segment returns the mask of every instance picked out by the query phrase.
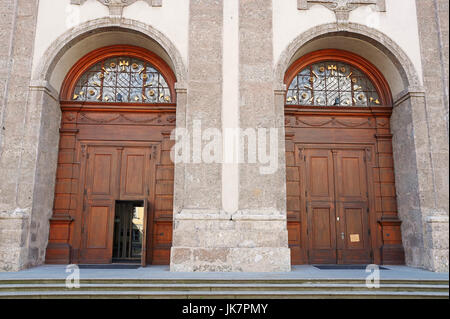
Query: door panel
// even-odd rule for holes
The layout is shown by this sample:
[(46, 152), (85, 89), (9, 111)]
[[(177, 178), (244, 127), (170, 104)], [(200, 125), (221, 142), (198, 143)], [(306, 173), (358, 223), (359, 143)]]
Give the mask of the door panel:
[(338, 263), (371, 263), (371, 253), (368, 226), (368, 200), (365, 155), (364, 150), (336, 150), (335, 161), (337, 175), (335, 173), (337, 216), (339, 219), (337, 222), (339, 258)]
[(120, 199), (125, 200), (139, 200), (148, 196), (148, 170), (150, 159), (150, 152), (149, 148), (135, 147), (126, 147), (122, 152), (120, 178), (121, 182), (120, 189)]
[(87, 181), (87, 188), (89, 192), (89, 197), (93, 199), (96, 198), (101, 199), (113, 197), (115, 183), (114, 179), (117, 166), (117, 152), (112, 148), (97, 147), (99, 148), (94, 148), (90, 154), (89, 152), (89, 158)]
[(307, 202), (311, 202), (322, 201), (329, 202), (334, 200), (334, 192), (333, 169), (332, 155), (330, 150), (323, 150), (318, 149), (314, 150), (305, 150), (306, 170), (306, 192)]
[(309, 263), (336, 263), (336, 240), (335, 217), (334, 192), (333, 165), (332, 154), (330, 150), (313, 149), (309, 149), (305, 151), (305, 173), (306, 179), (305, 183), (306, 187), (305, 193), (306, 197), (307, 225), (307, 233), (309, 241)]
[(107, 206), (91, 206), (87, 219), (87, 226), (85, 230), (88, 234), (87, 237), (86, 248), (91, 249), (103, 249), (108, 248), (108, 240), (107, 240), (109, 228), (110, 219), (111, 211), (111, 207)]
[(335, 239), (332, 233), (332, 229), (331, 224), (334, 220), (332, 210), (331, 208), (320, 207), (316, 207), (312, 209), (312, 218), (311, 222), (312, 226), (312, 249), (330, 249), (334, 248)]
[(354, 202), (367, 201), (367, 190), (366, 167), (364, 159), (364, 151), (360, 150), (337, 150), (336, 152), (336, 193), (337, 201), (345, 201)]
[(102, 203), (98, 202), (89, 206), (84, 228), (85, 244), (81, 252), (81, 263), (110, 263), (112, 258), (112, 243), (113, 229), (114, 207), (113, 201), (110, 205), (108, 202)]
[(345, 220), (345, 232), (347, 235), (345, 238), (345, 249), (364, 249), (364, 241), (366, 236), (364, 235), (365, 231), (364, 232), (365, 225), (363, 207), (344, 207), (343, 211)]
[(305, 204), (307, 219), (307, 234), (309, 263), (315, 264), (338, 263), (371, 263), (371, 252), (368, 228), (368, 201), (366, 167), (364, 150), (342, 149), (310, 148), (312, 149), (304, 149), (304, 174), (301, 182), (304, 186)]
[(83, 240), (80, 255), (81, 263), (110, 263), (112, 258), (113, 226), (115, 199), (117, 191), (116, 185), (118, 162), (118, 152), (114, 147), (92, 146), (88, 148), (85, 173), (86, 173), (83, 203), (83, 217), (82, 236)]
[(335, 221), (335, 211), (332, 204), (316, 204), (308, 209), (308, 221), (309, 229), (308, 231), (310, 247), (310, 251), (309, 255), (310, 259), (310, 263), (336, 263), (336, 235), (334, 219)]
[(154, 223), (153, 244), (153, 253), (152, 257), (153, 261), (153, 264), (166, 264), (168, 259), (167, 259), (170, 254), (170, 250), (172, 239), (172, 222), (165, 222), (157, 221)]

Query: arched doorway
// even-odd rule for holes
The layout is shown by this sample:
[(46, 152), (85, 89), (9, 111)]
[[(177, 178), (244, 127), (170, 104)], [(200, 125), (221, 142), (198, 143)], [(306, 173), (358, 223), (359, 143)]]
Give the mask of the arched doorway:
[(309, 53), (293, 63), (285, 74), (287, 89), (285, 102), (287, 201), (289, 243), (292, 264), (366, 264), (371, 263), (404, 264), (404, 257), (401, 240), (400, 223), (397, 216), (392, 148), (392, 138), (389, 121), (392, 111), (392, 96), (388, 85), (382, 74), (371, 63), (355, 54), (341, 50), (327, 49)]
[(169, 264), (172, 230), (172, 217), (174, 166), (170, 158), (171, 141), (170, 134), (175, 127), (176, 113), (175, 75), (167, 64), (155, 54), (143, 48), (126, 45), (115, 45), (101, 48), (89, 53), (78, 61), (67, 74), (61, 89), (60, 100), (62, 114), (53, 217), (50, 221), (50, 232), (46, 258), (46, 263), (109, 263), (116, 261), (138, 262), (142, 264)]

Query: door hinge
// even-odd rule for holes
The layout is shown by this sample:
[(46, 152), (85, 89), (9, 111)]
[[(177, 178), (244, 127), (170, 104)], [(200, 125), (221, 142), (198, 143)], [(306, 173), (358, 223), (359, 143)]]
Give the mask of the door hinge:
[(369, 228), (368, 231), (369, 237), (371, 234), (371, 230)]
[(373, 250), (371, 250), (370, 253), (370, 258), (373, 258)]

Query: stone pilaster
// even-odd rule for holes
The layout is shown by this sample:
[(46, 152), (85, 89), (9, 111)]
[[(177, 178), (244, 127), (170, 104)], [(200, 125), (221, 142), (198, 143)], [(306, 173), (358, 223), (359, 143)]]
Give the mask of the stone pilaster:
[[(276, 90), (274, 94), (272, 4), (272, 0), (259, 0), (253, 1), (239, 0), (239, 47), (240, 67), (239, 78), (240, 96), (240, 129), (267, 129), (267, 141), (269, 141), (269, 129), (276, 129), (276, 144), (267, 145), (265, 149), (258, 149), (258, 152), (269, 152), (269, 146), (276, 155), (276, 162), (274, 171), (262, 171), (263, 166), (269, 166), (258, 161), (256, 164), (246, 163), (240, 164), (239, 177), (239, 210), (233, 217), (237, 224), (246, 223), (249, 230), (258, 234), (257, 239), (253, 242), (254, 266), (269, 271), (290, 271), (290, 251), (288, 247), (286, 216), (285, 138), (283, 115), (283, 103), (284, 97), (283, 90)], [(243, 250), (242, 259), (249, 253)], [(262, 139), (258, 133), (258, 142)]]
[[(433, 192), (433, 203), (424, 214), (425, 267), (432, 270), (447, 271), (449, 262), (448, 247), (449, 181), (449, 119), (448, 115), (449, 101), (448, 87), (449, 44), (449, 2), (444, 0), (417, 0), (416, 4), (423, 71), (423, 82), (425, 90), (425, 110), (424, 119), (427, 123), (429, 152), (426, 156), (430, 164), (429, 184)], [(421, 158), (421, 162), (426, 160)]]
[[(433, 179), (433, 170), (430, 152), (430, 146), (425, 97), (425, 93), (410, 87), (410, 92), (399, 98), (395, 104), (391, 120), (391, 125), (393, 136), (393, 147), (398, 208), (399, 216), (402, 221), (402, 240), (405, 251), (405, 260), (407, 265), (435, 270), (439, 269), (432, 259), (430, 247), (434, 247), (430, 238), (445, 238), (445, 230), (444, 235), (434, 234), (430, 231), (436, 230), (440, 231), (445, 228), (445, 222), (438, 227), (430, 227), (429, 222), (434, 220), (435, 216), (442, 216), (442, 212), (436, 206), (436, 191)], [(440, 248), (439, 256), (442, 256), (442, 249), (445, 245), (437, 244)]]
[[(223, 120), (220, 116), (221, 112), (239, 112), (231, 117), (240, 118), (240, 129), (277, 128), (278, 132), (275, 153), (277, 158), (276, 169), (268, 174), (262, 174), (260, 168), (268, 164), (239, 164), (239, 184), (232, 187), (239, 187), (238, 210), (234, 211), (225, 210), (222, 198), (227, 199), (220, 184), (225, 177), (220, 174), (222, 165), (210, 164), (184, 164), (184, 193), (177, 196), (174, 221), (173, 247), (171, 253), (171, 271), (236, 271), (259, 272), (290, 270), (290, 252), (287, 239), (284, 152), (284, 122), (274, 109), (272, 34), (272, 0), (249, 1), (235, 0), (236, 17), (239, 21), (239, 33), (234, 36), (222, 33), (224, 14), (222, 1), (202, 1), (192, 0), (190, 10), (189, 71), (186, 112), (186, 126), (191, 133), (193, 120), (200, 119), (203, 128), (222, 128)], [(239, 56), (239, 110), (229, 107), (217, 103), (222, 101), (220, 89), (222, 85), (223, 37), (227, 37), (227, 41), (239, 41)], [(227, 42), (226, 48), (234, 48)]]
[[(36, 224), (33, 217), (34, 211), (33, 202), (38, 194), (36, 181), (39, 177), (35, 169), (38, 156), (36, 139), (39, 139), (40, 128), (40, 117), (28, 103), (32, 98), (29, 90), (38, 5), (38, 0), (17, 0), (13, 1), (1, 1), (2, 15), (0, 39), (2, 45), (0, 49), (1, 68), (0, 79), (0, 174), (0, 240), (3, 244), (9, 241), (9, 245), (0, 244), (0, 270), (17, 270), (31, 265), (30, 256), (37, 253), (30, 248), (30, 241), (36, 241), (39, 236), (39, 228), (44, 224)], [(30, 234), (30, 228), (36, 228), (35, 237)]]
[[(190, 0), (189, 45), (187, 95), (182, 94), (181, 99), (186, 98), (186, 119), (177, 118), (177, 128), (186, 128), (190, 135), (191, 150), (189, 155), (189, 163), (176, 163), (175, 183), (174, 228), (171, 255), (171, 271), (206, 271), (231, 270), (222, 266), (223, 255), (212, 253), (211, 249), (223, 247), (218, 232), (222, 230), (221, 220), (230, 219), (222, 215), (222, 168), (221, 163), (203, 163), (201, 151), (206, 142), (200, 145), (200, 155), (193, 141), (194, 135), (194, 121), (200, 121), (202, 130), (210, 128), (221, 129), (222, 91), (222, 59), (223, 1), (215, 1)], [(209, 225), (213, 221), (214, 226)]]

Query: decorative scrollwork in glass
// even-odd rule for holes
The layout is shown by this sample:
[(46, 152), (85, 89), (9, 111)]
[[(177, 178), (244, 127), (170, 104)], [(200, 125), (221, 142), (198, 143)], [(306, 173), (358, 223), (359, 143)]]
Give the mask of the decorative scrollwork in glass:
[(88, 70), (81, 76), (76, 85), (73, 94), (72, 99), (76, 101), (106, 102), (125, 103), (171, 103), (172, 99), (170, 89), (165, 78), (156, 68), (149, 63), (135, 58), (127, 57), (112, 57), (97, 63)]
[(306, 67), (296, 75), (290, 84), (287, 93), (286, 100), (286, 104), (292, 105), (315, 106), (366, 107), (377, 106), (381, 106), (380, 97), (372, 82), (363, 72), (348, 64), (335, 61), (325, 61), (313, 64)]

